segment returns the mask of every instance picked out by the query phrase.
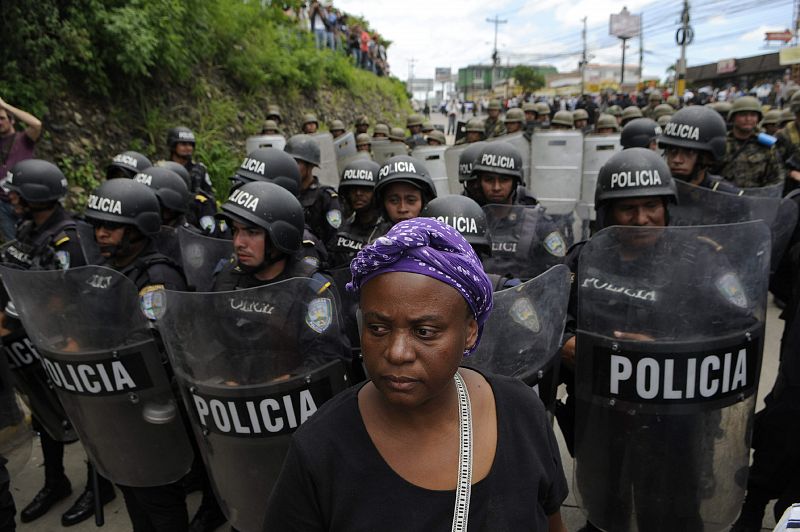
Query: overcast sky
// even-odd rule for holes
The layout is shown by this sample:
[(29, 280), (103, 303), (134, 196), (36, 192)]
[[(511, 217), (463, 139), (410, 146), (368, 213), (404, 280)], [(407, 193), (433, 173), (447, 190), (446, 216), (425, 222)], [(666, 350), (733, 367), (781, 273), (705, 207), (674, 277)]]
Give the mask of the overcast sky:
[[(485, 20), (496, 16), (508, 23), (499, 25), (498, 47), (503, 63), (551, 64), (563, 72), (576, 69), (580, 55), (582, 18), (587, 16), (587, 41), (591, 62), (619, 64), (621, 60), (621, 41), (608, 35), (609, 15), (619, 13), (625, 5), (632, 14), (642, 14), (644, 32), (644, 75), (664, 78), (667, 67), (675, 62), (680, 53), (675, 38), (683, 3), (679, 0), (630, 0), (626, 1), (604, 0), (495, 0), (491, 2), (484, 0), (334, 0), (334, 5), (352, 13), (365, 16), (373, 28), (393, 42), (388, 53), (393, 75), (407, 80), (410, 59), (415, 59), (414, 78), (433, 78), (435, 67), (452, 67), (453, 71), (469, 64), (490, 62), (494, 37), (494, 25)], [(777, 51), (778, 42), (766, 49), (764, 31), (781, 31), (791, 27), (793, 12), (792, 0), (691, 0), (690, 16), (695, 35), (694, 43), (687, 48), (687, 61), (690, 66), (736, 57), (744, 57)], [(638, 38), (627, 41), (626, 64), (637, 64), (639, 55)]]

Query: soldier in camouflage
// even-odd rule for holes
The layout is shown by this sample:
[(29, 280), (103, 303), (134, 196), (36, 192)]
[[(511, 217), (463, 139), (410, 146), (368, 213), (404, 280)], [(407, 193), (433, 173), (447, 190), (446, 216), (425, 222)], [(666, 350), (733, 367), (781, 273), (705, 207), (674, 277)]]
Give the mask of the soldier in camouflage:
[(726, 153), (715, 165), (713, 173), (720, 175), (741, 188), (761, 187), (783, 182), (784, 178), (783, 168), (778, 159), (778, 155), (774, 146), (768, 146), (759, 142), (758, 137), (760, 131), (757, 124), (763, 114), (757, 98), (746, 96), (738, 99), (734, 102), (727, 118), (732, 126), (726, 137)]
[(497, 100), (492, 100), (487, 109), (488, 116), (484, 122), (484, 129), (485, 139), (501, 136), (507, 133), (504, 123), (500, 120), (499, 116), (502, 108), (501, 103)]
[(663, 98), (660, 92), (655, 90), (649, 94), (648, 99), (648, 104), (642, 111), (644, 117), (654, 119), (652, 120), (657, 120), (658, 116), (655, 116), (655, 111), (658, 105), (662, 104)]
[(507, 134), (515, 133), (522, 130), (525, 119), (525, 113), (519, 108), (512, 108), (507, 111), (506, 116), (504, 121)]
[[(788, 111), (794, 115), (794, 119), (786, 123), (784, 127), (778, 131), (777, 136), (778, 141), (776, 145), (780, 158), (785, 168), (786, 177), (788, 177), (786, 191), (787, 192), (799, 186), (800, 178), (800, 128), (798, 128), (798, 120), (800, 117), (800, 91), (793, 93), (791, 98)], [(780, 122), (781, 118), (779, 115), (774, 121)]]

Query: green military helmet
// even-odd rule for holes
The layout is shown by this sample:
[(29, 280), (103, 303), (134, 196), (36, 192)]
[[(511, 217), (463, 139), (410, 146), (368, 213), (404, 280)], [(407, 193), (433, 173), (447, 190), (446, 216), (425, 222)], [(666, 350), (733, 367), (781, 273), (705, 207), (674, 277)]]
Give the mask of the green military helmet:
[(772, 110), (772, 106), (766, 104), (762, 104), (764, 105), (761, 105), (762, 114), (765, 114), (771, 110)]
[(658, 91), (654, 90), (655, 91), (651, 91), (648, 97), (648, 101), (651, 103), (656, 102), (662, 102), (663, 100), (662, 94)]
[(502, 110), (502, 106), (500, 101), (498, 100), (491, 100), (487, 108), (489, 110)]
[(608, 107), (605, 113), (615, 117), (621, 117), (623, 112), (622, 107), (618, 105), (613, 105), (609, 107)]
[(544, 115), (549, 116), (549, 115), (551, 111), (550, 106), (545, 102), (538, 102), (537, 104), (536, 102), (537, 112), (540, 115)]
[(538, 108), (536, 103), (534, 102), (525, 102), (522, 107), (522, 111), (525, 112), (529, 112), (538, 113)]
[(673, 115), (671, 114), (665, 114), (661, 116), (656, 120), (656, 121), (660, 127), (664, 128), (668, 122), (670, 122), (671, 119)]
[(741, 112), (756, 112), (761, 120), (762, 114), (761, 105), (757, 98), (750, 96), (743, 96), (734, 101), (728, 113), (728, 121), (732, 120), (735, 114)]
[(356, 118), (355, 123), (356, 126), (359, 126), (364, 125), (369, 126), (369, 118), (365, 115), (360, 115), (360, 116)]
[(794, 113), (789, 109), (782, 109), (779, 124), (778, 123), (780, 129), (787, 123), (795, 119)]
[(777, 109), (773, 109), (766, 112), (762, 120), (759, 125), (762, 127), (765, 125), (778, 125), (780, 122), (782, 111)]
[(282, 123), (282, 117), (281, 112), (279, 106), (273, 104), (268, 106), (266, 118), (274, 120), (278, 123)]
[(379, 123), (375, 125), (373, 132), (373, 136), (378, 136), (376, 135), (381, 134), (387, 137), (389, 136), (390, 132), (389, 126), (383, 123)]
[(589, 115), (587, 111), (584, 109), (580, 108), (575, 110), (572, 114), (573, 118), (573, 122), (576, 121), (583, 120), (587, 120), (589, 119)]
[(361, 133), (356, 136), (356, 145), (359, 146), (367, 145), (371, 145), (371, 139), (369, 135), (365, 133)]
[(265, 121), (262, 127), (261, 134), (267, 134), (272, 131), (276, 134), (279, 134), (279, 129), (278, 125), (276, 121), (270, 119)]
[(793, 114), (800, 112), (800, 91), (796, 91), (791, 97), (789, 104), (789, 108)]
[(319, 123), (317, 118), (314, 114), (308, 113), (303, 116), (303, 120), (302, 124), (303, 126), (310, 123), (315, 123), (318, 127)]
[(476, 132), (485, 133), (485, 128), (484, 121), (481, 119), (476, 117), (471, 119), (467, 122), (465, 128), (465, 132)]
[(406, 127), (409, 128), (415, 126), (422, 126), (424, 119), (422, 115), (415, 113), (408, 116)]
[(728, 113), (732, 107), (729, 102), (714, 102), (707, 105), (717, 112), (727, 121), (728, 117)]
[(406, 138), (404, 129), (399, 127), (392, 127), (389, 134), (389, 139), (392, 141), (406, 142), (405, 141)]
[(512, 108), (507, 111), (505, 118), (505, 123), (511, 123), (518, 122), (520, 123), (525, 121), (524, 111), (519, 108)]
[(438, 130), (434, 129), (427, 134), (428, 138), (437, 141), (442, 145), (446, 145), (446, 138), (444, 133)]
[(554, 118), (550, 121), (551, 125), (561, 125), (570, 128), (574, 128), (574, 123), (573, 114), (569, 111), (563, 110), (555, 113)]
[(330, 124), (329, 129), (331, 132), (336, 131), (344, 131), (345, 127), (342, 121), (340, 120), (333, 120)]
[(675, 113), (675, 109), (670, 105), (666, 103), (663, 103), (656, 106), (653, 110), (653, 118), (656, 120), (662, 116), (667, 115), (671, 115)]
[(615, 132), (619, 131), (619, 129), (616, 118), (612, 115), (603, 113), (599, 116), (595, 125), (595, 130), (598, 131), (602, 129), (611, 128)]
[(673, 107), (674, 109), (678, 109), (680, 106), (680, 98), (675, 95), (671, 95), (667, 98), (666, 103)]
[(427, 120), (423, 122), (422, 129), (422, 133), (426, 133), (430, 132), (434, 130), (434, 128), (431, 122)]
[(643, 114), (640, 108), (634, 105), (635, 106), (629, 106), (623, 109), (622, 114), (622, 124), (625, 125), (625, 123), (636, 118), (642, 118)]

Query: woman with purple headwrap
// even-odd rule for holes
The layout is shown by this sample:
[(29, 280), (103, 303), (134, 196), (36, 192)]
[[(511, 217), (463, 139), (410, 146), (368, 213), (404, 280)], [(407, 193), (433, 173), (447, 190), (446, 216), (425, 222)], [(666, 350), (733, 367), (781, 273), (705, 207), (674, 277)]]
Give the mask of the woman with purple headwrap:
[(295, 433), (280, 477), (270, 498), (265, 530), (296, 531), (368, 531), (501, 530), (564, 531), (559, 509), (568, 492), (555, 438), (539, 398), (520, 381), (459, 367), (460, 361), (476, 349), (492, 305), (492, 287), (473, 249), (456, 230), (434, 219), (418, 218), (398, 223), (383, 237), (361, 250), (351, 264), (352, 281), (347, 288), (360, 294), (362, 351), (370, 380), (333, 398)]

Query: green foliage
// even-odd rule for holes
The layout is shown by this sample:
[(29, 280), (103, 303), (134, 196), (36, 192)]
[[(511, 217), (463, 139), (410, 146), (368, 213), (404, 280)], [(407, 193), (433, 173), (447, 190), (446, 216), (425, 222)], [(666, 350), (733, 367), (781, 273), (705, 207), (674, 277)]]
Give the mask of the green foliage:
[(95, 189), (100, 185), (100, 181), (96, 178), (97, 170), (94, 164), (90, 161), (82, 161), (72, 157), (66, 156), (57, 161), (58, 165), (67, 178), (71, 186), (67, 200), (68, 208), (81, 212), (85, 210), (88, 193)]
[(533, 92), (545, 86), (545, 78), (542, 72), (532, 67), (524, 65), (520, 65), (511, 70), (511, 76), (515, 79), (516, 83), (522, 87), (525, 92)]

